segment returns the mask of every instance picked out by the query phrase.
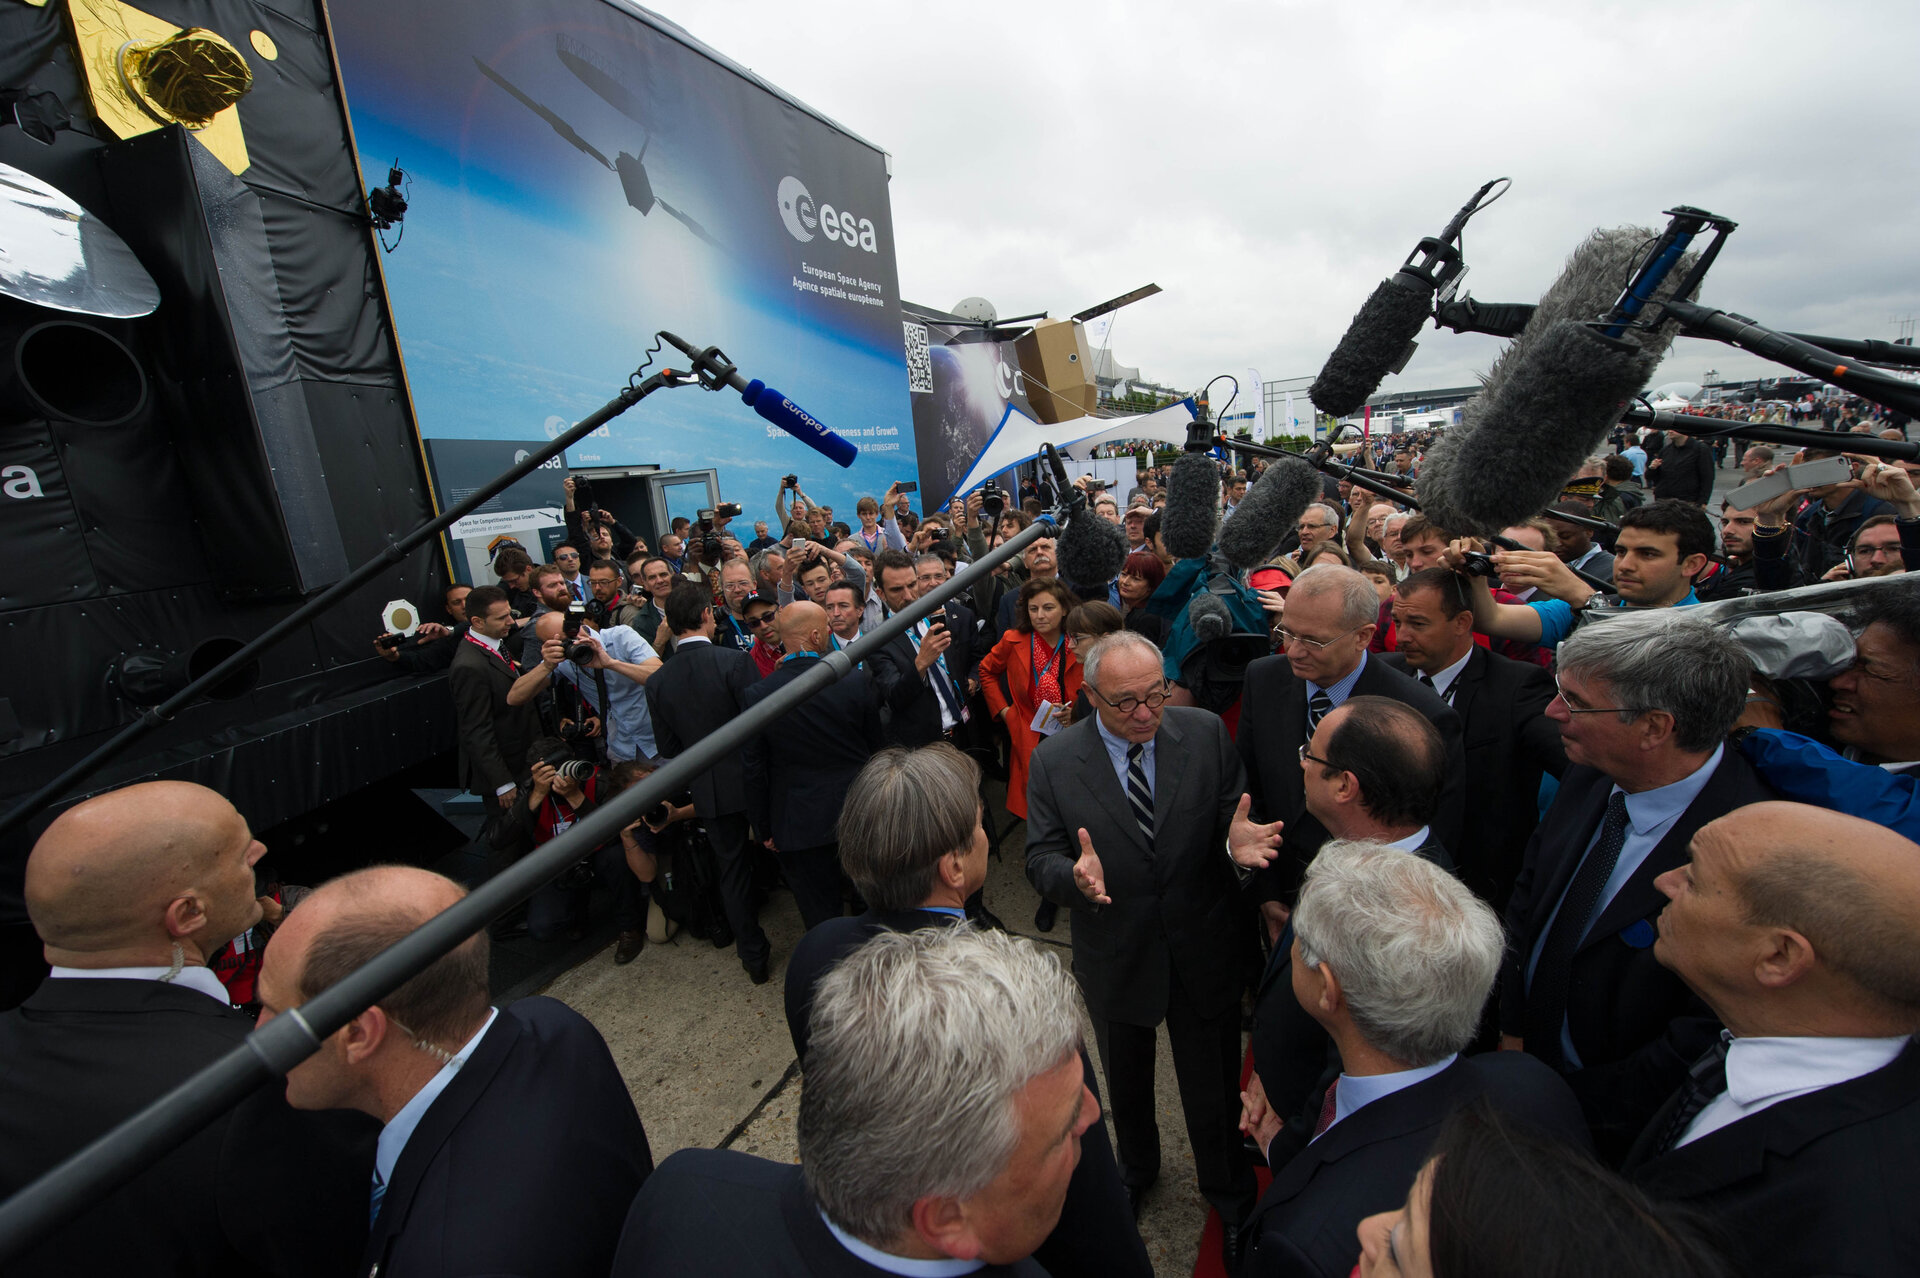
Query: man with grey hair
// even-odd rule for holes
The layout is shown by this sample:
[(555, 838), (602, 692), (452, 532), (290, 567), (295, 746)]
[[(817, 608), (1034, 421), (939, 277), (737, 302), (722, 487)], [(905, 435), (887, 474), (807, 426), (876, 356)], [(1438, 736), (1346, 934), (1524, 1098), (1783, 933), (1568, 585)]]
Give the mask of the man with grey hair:
[[(810, 929), (795, 948), (786, 972), (785, 1007), (797, 1058), (807, 1060), (811, 1011), (818, 985), (835, 964), (877, 932), (955, 927), (964, 923), (966, 902), (980, 889), (988, 873), (988, 840), (982, 821), (978, 764), (946, 743), (913, 750), (891, 748), (873, 755), (849, 789), (839, 823), (841, 863), (869, 910), (859, 917), (835, 919)], [(1094, 1124), (1083, 1137), (1081, 1161), (1073, 1172), (1058, 1223), (1033, 1255), (1054, 1278), (1148, 1278), (1152, 1268), (1132, 1218), (1104, 1122)], [(1091, 1064), (1081, 1049), (1087, 1087), (1100, 1099)]]
[(1445, 1118), (1482, 1097), (1508, 1116), (1585, 1147), (1587, 1139), (1580, 1110), (1563, 1081), (1538, 1061), (1508, 1052), (1464, 1058), (1499, 969), (1505, 941), (1498, 916), (1452, 875), (1420, 858), (1378, 841), (1333, 841), (1324, 846), (1306, 874), (1293, 922), (1291, 977), (1294, 996), (1337, 1045), (1339, 1064), (1328, 1070), (1303, 1113), (1281, 1120), (1254, 1090), (1246, 1094), (1242, 1125), (1265, 1150), (1275, 1176), (1246, 1229), (1246, 1275), (1343, 1275), (1353, 1267), (1355, 1229), (1364, 1217), (1396, 1208), (1404, 1199)]
[(687, 1273), (713, 1275), (976, 1274), (1044, 1275), (1030, 1255), (1056, 1224), (1085, 1132), (1100, 1118), (1083, 1076), (1074, 987), (1055, 959), (1028, 940), (962, 927), (877, 934), (839, 962), (821, 982), (812, 1014), (798, 1121), (798, 1167), (724, 1150), (684, 1149), (666, 1160), (635, 1199), (612, 1273), (618, 1278)]
[(1244, 677), (1238, 743), (1253, 800), (1253, 819), (1284, 824), (1282, 855), (1254, 884), (1272, 938), (1277, 940), (1304, 869), (1329, 832), (1308, 808), (1302, 754), (1323, 719), (1353, 696), (1382, 696), (1409, 706), (1437, 729), (1445, 752), (1441, 791), (1431, 824), (1433, 836), (1445, 847), (1457, 848), (1464, 817), (1464, 755), (1459, 714), (1433, 690), (1368, 653), (1379, 614), (1379, 596), (1365, 576), (1338, 564), (1316, 564), (1295, 578), (1278, 635), (1284, 654), (1249, 663)]
[(1527, 1050), (1564, 1074), (1581, 1100), (1603, 1157), (1616, 1161), (1718, 1031), (1705, 1006), (1654, 957), (1655, 922), (1666, 902), (1653, 880), (1686, 861), (1689, 842), (1703, 825), (1737, 808), (1774, 797), (1740, 754), (1724, 745), (1745, 704), (1751, 665), (1737, 643), (1721, 628), (1673, 610), (1607, 619), (1581, 627), (1558, 650), (1557, 694), (1544, 712), (1558, 724), (1569, 764), (1555, 799), (1527, 847), (1506, 916), (1512, 945), (1500, 992), (1502, 1047)]
[(1313, 547), (1338, 539), (1341, 527), (1341, 516), (1337, 507), (1325, 502), (1313, 502), (1299, 516), (1296, 526), (1298, 544), (1295, 551), (1279, 561), (1281, 567), (1292, 577), (1300, 573), (1299, 563)]
[(1248, 821), (1243, 771), (1223, 722), (1205, 709), (1170, 707), (1160, 650), (1139, 634), (1121, 630), (1084, 653), (1084, 687), (1096, 713), (1043, 740), (1031, 756), (1028, 784), (1027, 876), (1045, 899), (1073, 910), (1073, 966), (1086, 1000), (1107, 1076), (1123, 1179), (1136, 1208), (1161, 1169), (1154, 1078), (1158, 1026), (1165, 1021), (1200, 1189), (1231, 1227), (1243, 1222), (1256, 1197), (1252, 1173), (1237, 1135), (1234, 1108), (1240, 1062), (1238, 877), (1273, 858), (1278, 831)]

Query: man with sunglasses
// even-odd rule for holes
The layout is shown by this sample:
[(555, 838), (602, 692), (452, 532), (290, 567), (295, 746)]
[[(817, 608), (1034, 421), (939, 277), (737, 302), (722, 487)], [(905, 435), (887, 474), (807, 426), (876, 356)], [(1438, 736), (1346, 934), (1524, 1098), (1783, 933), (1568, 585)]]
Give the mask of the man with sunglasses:
[(1291, 586), (1276, 636), (1284, 654), (1259, 660), (1246, 667), (1237, 740), (1257, 821), (1281, 821), (1285, 831), (1282, 855), (1252, 884), (1272, 939), (1278, 938), (1306, 867), (1329, 833), (1308, 810), (1299, 753), (1323, 718), (1354, 695), (1382, 696), (1411, 706), (1437, 728), (1445, 747), (1443, 787), (1433, 827), (1440, 842), (1450, 848), (1461, 848), (1465, 764), (1459, 715), (1436, 692), (1367, 653), (1380, 610), (1375, 587), (1361, 574), (1338, 564), (1318, 564), (1300, 573)]
[(1582, 1103), (1602, 1159), (1616, 1162), (1719, 1031), (1706, 1007), (1653, 956), (1657, 917), (1667, 902), (1653, 881), (1688, 860), (1692, 835), (1710, 820), (1775, 795), (1726, 739), (1744, 709), (1752, 667), (1735, 639), (1711, 623), (1675, 611), (1664, 616), (1604, 621), (1580, 627), (1558, 650), (1557, 693), (1545, 712), (1559, 726), (1568, 762), (1557, 795), (1528, 846), (1506, 914), (1510, 948), (1499, 997), (1501, 1046), (1531, 1053), (1564, 1075)]
[(1084, 994), (1108, 1078), (1121, 1174), (1135, 1212), (1161, 1169), (1154, 1080), (1157, 1028), (1165, 1021), (1200, 1189), (1227, 1224), (1229, 1273), (1238, 1267), (1238, 1228), (1255, 1205), (1255, 1182), (1238, 1131), (1240, 951), (1234, 926), (1240, 877), (1274, 857), (1279, 830), (1248, 821), (1243, 769), (1222, 721), (1205, 709), (1169, 707), (1160, 650), (1142, 635), (1122, 630), (1103, 639), (1083, 655), (1086, 688), (1096, 713), (1043, 740), (1031, 758), (1028, 785), (1027, 876), (1045, 899), (1073, 911), (1073, 970)]

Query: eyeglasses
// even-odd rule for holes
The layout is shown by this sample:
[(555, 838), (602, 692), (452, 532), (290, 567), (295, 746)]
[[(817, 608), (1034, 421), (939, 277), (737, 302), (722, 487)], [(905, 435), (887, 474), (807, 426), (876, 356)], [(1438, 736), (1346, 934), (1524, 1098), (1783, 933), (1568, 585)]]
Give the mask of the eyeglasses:
[(1603, 706), (1595, 707), (1583, 706), (1566, 693), (1557, 676), (1554, 681), (1558, 698), (1569, 714), (1607, 713), (1605, 712), (1638, 714), (1643, 712), (1640, 707), (1613, 706)]
[(1325, 640), (1317, 640), (1291, 632), (1283, 627), (1279, 627), (1273, 632), (1285, 647), (1297, 641), (1314, 650), (1324, 650), (1341, 638), (1354, 633), (1362, 627), (1352, 627)]
[(566, 553), (560, 553), (555, 555), (556, 562), (561, 561), (578, 561), (580, 557), (579, 553), (570, 552)]
[(757, 613), (745, 618), (746, 625), (750, 628), (758, 628), (768, 623), (771, 619), (772, 613)]
[(1159, 710), (1169, 698), (1170, 694), (1164, 680), (1155, 690), (1138, 697), (1129, 695), (1116, 700), (1107, 697), (1096, 688), (1090, 690), (1103, 702), (1123, 715), (1130, 715), (1143, 705), (1150, 710)]
[(1328, 760), (1310, 753), (1310, 743), (1302, 743), (1298, 748), (1298, 756), (1303, 768), (1309, 761), (1321, 764), (1321, 765), (1332, 769), (1333, 765)]

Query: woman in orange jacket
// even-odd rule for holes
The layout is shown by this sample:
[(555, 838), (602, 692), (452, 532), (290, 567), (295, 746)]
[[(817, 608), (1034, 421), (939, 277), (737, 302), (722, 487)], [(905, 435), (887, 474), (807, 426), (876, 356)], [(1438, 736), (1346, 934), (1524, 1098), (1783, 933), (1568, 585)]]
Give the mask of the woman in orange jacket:
[(1009, 812), (1023, 821), (1027, 815), (1026, 784), (1030, 754), (1047, 733), (1032, 727), (1043, 702), (1057, 708), (1054, 722), (1060, 727), (1082, 684), (1082, 666), (1066, 637), (1065, 617), (1080, 601), (1058, 578), (1036, 577), (1022, 586), (1014, 610), (1015, 628), (1006, 632), (977, 668), (989, 710), (1006, 726), (1012, 744), (1006, 805)]

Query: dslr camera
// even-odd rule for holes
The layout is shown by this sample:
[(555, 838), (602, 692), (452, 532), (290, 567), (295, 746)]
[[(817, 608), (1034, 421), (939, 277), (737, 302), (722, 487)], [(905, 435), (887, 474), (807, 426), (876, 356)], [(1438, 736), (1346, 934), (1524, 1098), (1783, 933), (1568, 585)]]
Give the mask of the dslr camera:
[(554, 769), (558, 777), (563, 777), (581, 783), (595, 774), (596, 765), (590, 761), (574, 758), (568, 751), (559, 750), (542, 757), (541, 761)]
[(587, 620), (586, 605), (578, 601), (572, 601), (563, 620), (563, 639), (566, 645), (566, 658), (577, 666), (584, 667), (593, 661), (597, 654), (596, 645), (589, 639), (582, 637), (582, 623)]
[(981, 491), (981, 510), (991, 520), (997, 522), (1007, 503), (1007, 494), (990, 478), (983, 485)]
[(1497, 570), (1491, 557), (1484, 552), (1470, 551), (1464, 553), (1461, 571), (1468, 576), (1492, 579), (1497, 577)]

